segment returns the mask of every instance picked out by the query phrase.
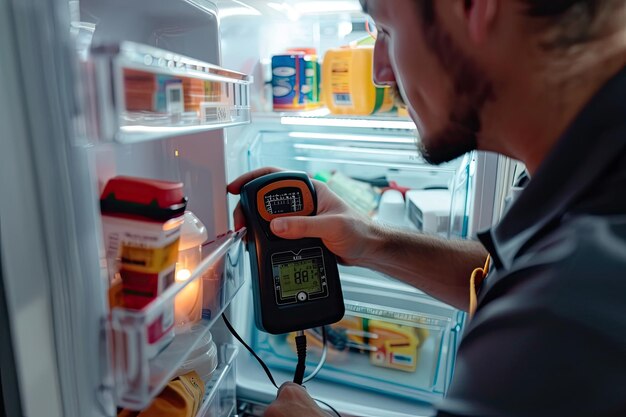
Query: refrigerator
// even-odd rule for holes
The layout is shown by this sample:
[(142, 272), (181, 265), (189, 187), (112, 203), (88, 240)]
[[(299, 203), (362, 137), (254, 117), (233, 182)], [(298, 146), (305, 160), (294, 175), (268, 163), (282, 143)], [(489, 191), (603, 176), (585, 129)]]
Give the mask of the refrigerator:
[[(271, 57), (291, 48), (315, 47), (320, 58), (328, 50), (368, 37), (366, 20), (357, 1), (173, 0), (84, 0), (78, 1), (0, 0), (1, 149), (0, 156), (0, 376), (6, 415), (49, 416), (116, 416), (122, 409), (137, 411), (147, 408), (211, 335), (216, 361), (193, 413), (199, 417), (260, 415), (277, 394), (258, 364), (227, 330), (220, 317), (224, 314), (268, 365), (279, 383), (292, 379), (296, 356), (288, 335), (271, 336), (255, 329), (250, 268), (244, 242), (245, 230), (233, 230), (232, 213), (238, 198), (227, 194), (225, 185), (244, 172), (267, 165), (299, 170), (326, 181), (346, 201), (389, 227), (413, 230), (426, 229), (419, 199), (431, 192), (445, 195), (445, 213), (437, 217), (434, 232), (453, 239), (473, 238), (476, 232), (493, 224), (501, 214), (519, 165), (497, 155), (474, 152), (442, 166), (428, 166), (415, 150), (418, 134), (411, 120), (395, 113), (366, 116), (335, 116), (323, 107), (294, 111), (273, 111)], [(346, 309), (345, 323), (331, 329), (344, 338), (330, 347), (327, 362), (307, 389), (314, 396), (330, 404), (344, 416), (429, 416), (435, 403), (444, 396), (454, 370), (454, 360), (466, 315), (391, 277), (361, 268), (340, 266)], [(201, 243), (195, 245), (199, 256), (184, 279), (176, 280), (142, 310), (111, 304), (112, 268), (99, 201), (108, 180), (120, 175), (183, 183), (188, 209), (203, 227)], [(199, 308), (201, 302), (202, 317), (176, 323), (167, 343), (154, 349), (150, 336), (154, 324), (174, 308)], [(311, 370), (319, 358), (320, 348), (312, 343), (307, 364)]]

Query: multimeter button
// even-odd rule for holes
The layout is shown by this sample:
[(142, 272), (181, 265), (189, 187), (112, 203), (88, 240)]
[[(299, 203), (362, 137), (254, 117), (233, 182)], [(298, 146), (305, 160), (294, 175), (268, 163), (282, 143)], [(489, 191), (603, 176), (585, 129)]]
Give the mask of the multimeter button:
[(299, 301), (306, 301), (307, 299), (307, 294), (304, 292), (299, 292), (297, 295), (298, 302)]

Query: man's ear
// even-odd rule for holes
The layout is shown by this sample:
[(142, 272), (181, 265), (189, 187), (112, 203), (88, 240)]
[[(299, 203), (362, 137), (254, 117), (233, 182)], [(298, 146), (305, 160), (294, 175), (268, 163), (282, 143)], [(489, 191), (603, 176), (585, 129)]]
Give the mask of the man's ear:
[(499, 0), (465, 0), (465, 11), (468, 22), (469, 35), (472, 42), (479, 44), (483, 43), (487, 38), (489, 31), (493, 24), (495, 19), (499, 3)]

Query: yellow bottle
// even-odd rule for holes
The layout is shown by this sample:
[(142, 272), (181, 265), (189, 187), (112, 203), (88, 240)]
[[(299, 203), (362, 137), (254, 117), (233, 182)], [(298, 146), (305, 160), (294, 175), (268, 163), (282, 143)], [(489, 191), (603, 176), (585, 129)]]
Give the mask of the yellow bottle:
[(376, 87), (372, 81), (373, 65), (373, 46), (366, 46), (348, 47), (328, 50), (324, 57), (322, 82), (326, 104), (332, 114), (351, 115), (368, 115), (390, 111), (393, 107), (393, 101), (389, 88)]

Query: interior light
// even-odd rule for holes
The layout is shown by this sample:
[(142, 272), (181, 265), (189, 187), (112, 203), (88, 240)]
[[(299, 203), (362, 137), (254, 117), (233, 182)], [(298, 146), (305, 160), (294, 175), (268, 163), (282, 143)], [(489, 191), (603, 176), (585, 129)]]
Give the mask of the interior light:
[(301, 14), (315, 14), (326, 13), (349, 12), (362, 12), (361, 4), (356, 0), (350, 1), (341, 1), (337, 0), (331, 1), (317, 1), (305, 1), (294, 4), (294, 8)]
[(175, 278), (176, 282), (184, 282), (188, 280), (191, 276), (191, 271), (187, 269), (181, 269), (176, 272), (176, 274)]
[(296, 21), (300, 19), (300, 12), (293, 7), (293, 6), (286, 2), (278, 3), (271, 2), (266, 4), (267, 6), (285, 15), (288, 19), (292, 21)]

